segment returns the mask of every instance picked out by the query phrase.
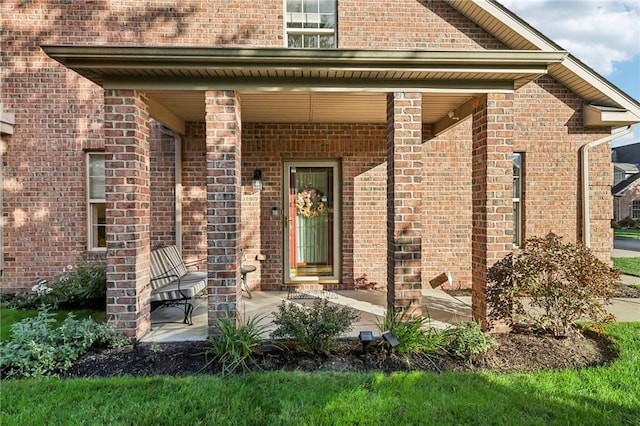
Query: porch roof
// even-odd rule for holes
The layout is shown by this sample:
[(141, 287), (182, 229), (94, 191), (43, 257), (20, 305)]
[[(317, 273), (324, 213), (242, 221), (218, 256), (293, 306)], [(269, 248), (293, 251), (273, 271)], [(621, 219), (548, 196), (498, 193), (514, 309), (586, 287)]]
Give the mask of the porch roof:
[(143, 90), (149, 94), (151, 115), (178, 131), (189, 121), (204, 121), (204, 91), (211, 89), (239, 90), (243, 101), (243, 122), (386, 122), (386, 91), (422, 91), (429, 106), (423, 110), (423, 122), (433, 124), (437, 132), (445, 129), (470, 113), (469, 100), (478, 94), (490, 92), (511, 92), (546, 73), (550, 65), (561, 62), (568, 54), (563, 51), (474, 50), (458, 50), (412, 51), (331, 49), (319, 50), (272, 48), (140, 47), (86, 46), (42, 46), (47, 55), (104, 88), (132, 89)]

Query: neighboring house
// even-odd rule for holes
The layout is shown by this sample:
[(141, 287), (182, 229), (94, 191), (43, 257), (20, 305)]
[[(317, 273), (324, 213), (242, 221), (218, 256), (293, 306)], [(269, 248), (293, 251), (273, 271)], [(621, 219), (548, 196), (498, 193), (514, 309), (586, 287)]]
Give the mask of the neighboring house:
[(187, 260), (207, 255), (209, 324), (228, 311), (241, 311), (240, 263), (243, 255), (259, 267), (247, 284), (259, 290), (281, 289), (285, 285), (331, 289), (352, 288), (357, 277), (387, 284), (389, 305), (421, 314), (421, 289), (446, 271), (458, 286), (474, 288), (473, 315), (482, 322), (487, 314), (482, 292), (488, 268), (528, 238), (554, 232), (570, 241), (583, 240), (606, 262), (612, 248), (610, 130), (640, 122), (640, 104), (497, 3), (483, 0), (342, 0), (182, 1), (146, 0), (119, 2), (66, 0), (42, 2), (6, 0), (1, 3), (2, 68), (0, 98), (4, 111), (16, 119), (11, 134), (3, 134), (2, 291), (28, 289), (36, 278), (54, 276), (79, 256), (103, 256), (107, 263), (107, 310), (109, 321), (130, 336), (142, 337), (150, 328), (149, 256), (152, 246), (177, 243)]
[(618, 222), (628, 217), (635, 219), (640, 219), (640, 142), (619, 147), (612, 148), (612, 159), (614, 167), (614, 177), (612, 190), (613, 198), (613, 219)]

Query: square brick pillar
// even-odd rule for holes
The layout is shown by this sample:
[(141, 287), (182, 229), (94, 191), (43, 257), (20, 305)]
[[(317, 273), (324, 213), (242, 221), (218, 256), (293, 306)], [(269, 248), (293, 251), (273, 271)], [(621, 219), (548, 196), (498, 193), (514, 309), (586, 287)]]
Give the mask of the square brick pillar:
[(107, 249), (106, 263), (107, 267), (107, 317), (109, 322), (126, 335), (138, 339), (150, 329), (150, 203), (149, 124), (148, 99), (144, 93), (131, 90), (115, 90), (107, 89), (104, 94), (105, 146), (106, 155), (105, 166), (106, 229)]
[(388, 239), (387, 260), (387, 299), (388, 309), (399, 311), (408, 307), (407, 316), (412, 317), (422, 316), (421, 249), (421, 245), (422, 161), (422, 93), (397, 93), (387, 94), (388, 139), (387, 144), (387, 235)]
[(473, 318), (486, 330), (487, 324), (487, 311), (485, 290), (487, 283), (487, 272), (490, 267), (513, 250), (512, 236), (513, 228), (513, 180), (512, 176), (514, 127), (513, 94), (489, 94), (475, 99), (473, 106), (472, 141), (472, 312)]
[(205, 96), (206, 110), (207, 212), (208, 276), (208, 322), (210, 329), (217, 324), (217, 319), (228, 314), (235, 315), (238, 320), (242, 319), (241, 302), (242, 295), (240, 281), (241, 243), (241, 128), (240, 105), (237, 91), (207, 91)]

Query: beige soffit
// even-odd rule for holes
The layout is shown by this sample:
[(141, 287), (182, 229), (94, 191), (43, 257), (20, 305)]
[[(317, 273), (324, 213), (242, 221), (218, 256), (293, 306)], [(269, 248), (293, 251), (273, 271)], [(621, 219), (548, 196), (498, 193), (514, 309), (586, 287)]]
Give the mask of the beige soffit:
[(85, 46), (42, 46), (43, 50), (52, 58), (105, 88), (114, 88), (148, 90), (203, 90), (223, 88), (239, 90), (278, 91), (286, 90), (321, 91), (378, 91), (405, 90), (461, 92), (511, 91), (546, 73), (549, 66), (564, 59), (566, 52), (514, 51), (409, 51), (341, 50), (251, 49), (176, 47), (107, 47)]
[[(584, 118), (586, 126), (614, 126), (634, 124), (640, 122), (640, 103), (625, 93), (575, 57), (569, 54), (562, 61), (550, 65), (549, 70), (550, 75), (583, 98), (597, 109), (598, 106), (618, 108), (617, 111), (601, 109), (603, 113), (599, 118), (593, 109), (585, 110)], [(445, 0), (456, 9), (511, 48), (521, 50), (564, 51), (562, 48), (497, 2), (490, 0)]]

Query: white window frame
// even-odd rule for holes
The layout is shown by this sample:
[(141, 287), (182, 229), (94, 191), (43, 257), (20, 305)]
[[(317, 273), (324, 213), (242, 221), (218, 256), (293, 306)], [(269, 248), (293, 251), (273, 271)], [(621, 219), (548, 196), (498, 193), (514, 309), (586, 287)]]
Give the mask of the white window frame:
[(633, 219), (640, 219), (640, 200), (633, 200), (630, 204), (630, 217)]
[(524, 158), (524, 153), (520, 152), (514, 152), (513, 157), (514, 165), (517, 157), (520, 161), (519, 174), (516, 176), (512, 171), (513, 177), (513, 208), (514, 212), (513, 223), (514, 223), (513, 230), (514, 233), (513, 238), (513, 244), (514, 248), (518, 248), (522, 245), (523, 227), (523, 194), (524, 184), (523, 180)]
[[(289, 0), (283, 0), (284, 38), (284, 46), (289, 48), (289, 35), (320, 35), (333, 35), (333, 44), (332, 48), (337, 48), (337, 0), (333, 0), (334, 28), (303, 28), (289, 27), (289, 22), (293, 21), (290, 17), (297, 15), (299, 15), (299, 19), (294, 22), (320, 22), (320, 16), (328, 14), (319, 12), (305, 13), (304, 11), (300, 13), (294, 12), (295, 13), (289, 12), (287, 7)], [(319, 46), (315, 47), (309, 47), (303, 46), (299, 49), (323, 49)], [(318, 4), (318, 10), (320, 10), (319, 5), (320, 0), (315, 0)]]
[(89, 251), (106, 251), (106, 241), (104, 246), (99, 246), (94, 233), (95, 229), (99, 225), (94, 223), (94, 206), (101, 204), (106, 205), (106, 198), (92, 198), (91, 189), (91, 180), (93, 176), (91, 174), (91, 163), (94, 158), (102, 157), (102, 161), (105, 161), (105, 152), (87, 152), (86, 157), (86, 185), (87, 207), (87, 242)]

